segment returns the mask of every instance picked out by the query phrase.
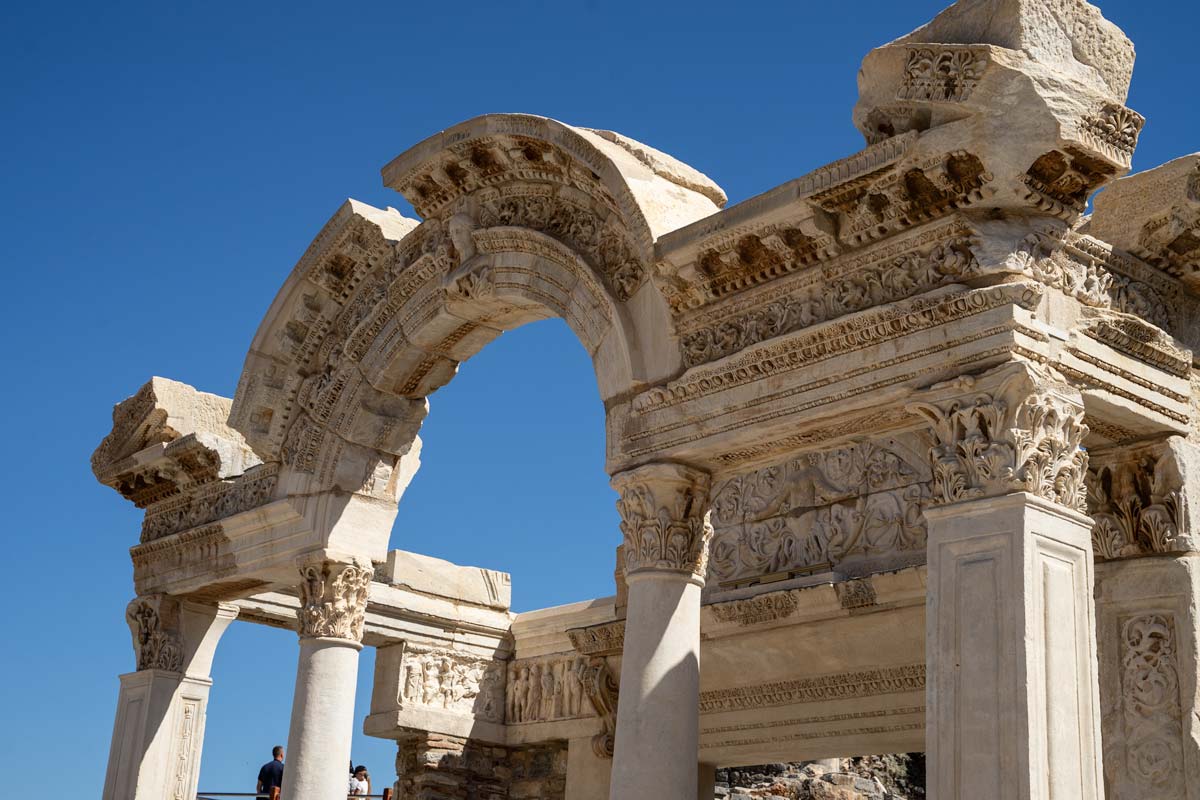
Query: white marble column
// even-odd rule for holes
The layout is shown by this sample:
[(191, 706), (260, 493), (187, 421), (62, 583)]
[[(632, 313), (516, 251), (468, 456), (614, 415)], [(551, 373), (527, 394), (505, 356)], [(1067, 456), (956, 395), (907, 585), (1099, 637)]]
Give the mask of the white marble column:
[(1107, 800), (1200, 800), (1200, 613), (1197, 608), (1200, 595), (1200, 543), (1196, 538), (1200, 520), (1200, 449), (1177, 436), (1166, 439), (1093, 451), (1089, 476), (1089, 510), (1094, 520), (1093, 543), (1096, 554), (1096, 597), (1105, 781)]
[(1091, 520), (1081, 513), (1087, 454), (1078, 447), (1085, 433), (1081, 398), (1059, 375), (1018, 362), (978, 378), (971, 378), (930, 390), (934, 401), (913, 406), (933, 423), (934, 507), (928, 508), (927, 707), (928, 792), (932, 800), (1098, 800), (1104, 797), (1100, 766), (1100, 735), (1094, 619)]
[(282, 791), (284, 800), (326, 800), (345, 796), (353, 732), (355, 691), (364, 617), (372, 573), (371, 568), (334, 562), (321, 562), (301, 566), (299, 622), (300, 648)]
[(612, 800), (693, 800), (697, 796), (700, 591), (703, 585), (711, 530), (708, 524), (708, 475), (678, 464), (653, 464), (615, 475), (612, 482), (618, 493), (624, 539), (628, 603), (622, 662), (611, 789)]
[(212, 660), (218, 640), (238, 612), (231, 606), (209, 606), (182, 602), (169, 596), (155, 595), (135, 599), (127, 608), (127, 619), (132, 633), (138, 671), (120, 676), (120, 692), (102, 798), (108, 800), (189, 800), (195, 797), (199, 776)]

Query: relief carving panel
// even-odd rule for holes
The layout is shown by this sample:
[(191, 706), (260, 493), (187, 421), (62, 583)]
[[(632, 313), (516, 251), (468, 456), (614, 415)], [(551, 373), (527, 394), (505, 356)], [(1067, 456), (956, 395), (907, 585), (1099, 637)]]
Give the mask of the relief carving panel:
[(771, 574), (829, 569), (843, 562), (879, 557), (920, 557), (924, 553), (926, 533), (922, 510), (929, 497), (930, 470), (914, 437), (857, 443), (829, 451), (808, 454), (728, 479), (715, 490), (713, 514), (714, 537), (710, 557), (710, 576), (718, 582), (729, 583)]

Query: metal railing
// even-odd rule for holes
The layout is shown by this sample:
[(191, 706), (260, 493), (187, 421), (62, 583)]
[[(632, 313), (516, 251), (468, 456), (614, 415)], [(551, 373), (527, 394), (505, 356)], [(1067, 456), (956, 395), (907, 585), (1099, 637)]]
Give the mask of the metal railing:
[[(280, 800), (280, 788), (273, 788), (269, 794), (225, 792), (198, 792), (195, 800), (222, 800), (226, 798), (256, 798), (260, 800)], [(393, 800), (393, 790), (389, 787), (383, 789), (381, 794), (355, 795), (346, 794), (347, 800), (368, 800), (372, 799), (381, 800)]]

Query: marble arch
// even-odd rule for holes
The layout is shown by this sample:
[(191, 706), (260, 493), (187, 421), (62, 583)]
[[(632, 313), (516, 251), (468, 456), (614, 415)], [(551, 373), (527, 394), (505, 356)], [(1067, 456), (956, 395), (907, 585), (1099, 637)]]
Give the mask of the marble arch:
[[(113, 430), (92, 456), (96, 477), (147, 512), (133, 556), (136, 597), (127, 611), (138, 668), (122, 677), (105, 800), (194, 797), (212, 650), (232, 618), (295, 629), (301, 639), (284, 800), (327, 800), (341, 791), (353, 712), (358, 648), (377, 648), (368, 734), (397, 741), (397, 792), (421, 800), (539, 797), (549, 800), (710, 799), (714, 767), (926, 749), (931, 797), (946, 799), (1194, 800), (1200, 781), (1200, 621), (1197, 617), (1200, 427), (1200, 156), (1190, 155), (1126, 178), (1145, 118), (1126, 106), (1134, 46), (1084, 0), (960, 0), (933, 20), (865, 57), (853, 119), (865, 148), (727, 209), (721, 189), (690, 167), (624, 136), (516, 114), (481, 117), (433, 136), (384, 167), (384, 182), (408, 198), (422, 222), (350, 200), (324, 228), (286, 282), (256, 334), (232, 401), (157, 377), (114, 410)], [(498, 332), (550, 315), (562, 316), (591, 354), (606, 411), (607, 463), (621, 518), (613, 596), (514, 615), (506, 574), (385, 549), (399, 498), (417, 466), (426, 398)]]

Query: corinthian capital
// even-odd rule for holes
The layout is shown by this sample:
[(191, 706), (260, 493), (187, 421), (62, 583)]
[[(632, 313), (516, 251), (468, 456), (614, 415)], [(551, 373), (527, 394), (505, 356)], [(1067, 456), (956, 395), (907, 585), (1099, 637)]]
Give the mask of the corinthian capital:
[(1113, 559), (1165, 553), (1188, 552), (1197, 549), (1197, 533), (1200, 529), (1200, 509), (1194, 495), (1200, 482), (1200, 449), (1177, 435), (1160, 440), (1104, 449), (1092, 454), (1088, 483), (1089, 514), (1094, 518), (1093, 547), (1097, 559)]
[(709, 542), (712, 536), (708, 502), (709, 476), (704, 472), (682, 465), (665, 463), (648, 465), (615, 475), (611, 481), (619, 496), (617, 506), (622, 518), (621, 527), (624, 538), (625, 574), (630, 575), (640, 571), (653, 570), (683, 573), (703, 582), (707, 566)]
[(1085, 509), (1085, 481), (1089, 456), (1080, 446), (1087, 432), (1081, 396), (1062, 376), (1048, 368), (1021, 361), (1005, 365), (981, 376), (966, 376), (927, 390), (928, 401), (911, 404), (908, 408), (929, 420), (934, 441), (931, 453), (934, 481), (934, 503), (944, 504), (1023, 490), (1083, 513)]
[(184, 649), (179, 627), (180, 603), (176, 598), (160, 594), (137, 597), (126, 608), (126, 618), (131, 632), (138, 670), (157, 669), (181, 673), (183, 667)]
[(366, 605), (373, 573), (371, 569), (335, 562), (319, 562), (301, 565), (299, 589), (300, 607), (297, 611), (301, 638), (331, 637), (361, 642)]

